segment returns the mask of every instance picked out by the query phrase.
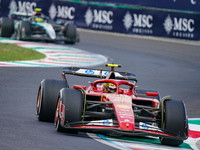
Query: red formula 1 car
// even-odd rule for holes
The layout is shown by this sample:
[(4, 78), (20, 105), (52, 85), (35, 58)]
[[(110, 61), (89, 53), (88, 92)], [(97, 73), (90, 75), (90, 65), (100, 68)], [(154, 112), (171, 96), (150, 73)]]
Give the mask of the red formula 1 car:
[[(114, 67), (119, 67), (121, 65), (107, 64), (106, 67), (111, 67), (111, 71), (107, 71), (95, 69), (88, 69), (69, 67), (63, 69), (63, 74), (64, 81), (52, 80), (46, 79), (42, 81), (39, 87), (37, 101), (37, 116), (39, 121), (47, 121), (54, 122), (58, 132), (78, 133), (78, 131), (87, 132), (92, 132), (116, 136), (140, 136), (147, 135), (160, 137), (161, 144), (177, 146), (181, 144), (184, 140), (188, 138), (188, 122), (184, 102), (177, 100), (173, 100), (169, 95), (161, 99), (157, 91), (141, 90), (137, 89), (136, 82), (137, 82), (135, 74), (124, 72), (118, 72), (114, 71)], [(73, 88), (69, 88), (66, 74), (78, 75), (80, 76), (97, 77), (101, 79), (92, 82), (88, 88), (85, 86), (74, 85)]]

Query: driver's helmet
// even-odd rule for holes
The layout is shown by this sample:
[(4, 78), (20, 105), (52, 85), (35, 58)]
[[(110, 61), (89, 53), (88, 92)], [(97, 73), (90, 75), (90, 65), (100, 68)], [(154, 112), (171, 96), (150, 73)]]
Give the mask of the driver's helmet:
[(104, 83), (103, 87), (103, 91), (106, 93), (115, 93), (116, 91), (116, 86), (112, 83)]
[(33, 16), (40, 17), (42, 15), (41, 11), (43, 10), (40, 8), (35, 8), (35, 14), (34, 12)]
[(44, 19), (39, 17), (35, 17), (34, 20), (36, 22), (44, 22)]
[(44, 21), (42, 15), (41, 11), (43, 10), (40, 8), (35, 8), (35, 12), (33, 16), (34, 16), (34, 21), (37, 22), (43, 22)]

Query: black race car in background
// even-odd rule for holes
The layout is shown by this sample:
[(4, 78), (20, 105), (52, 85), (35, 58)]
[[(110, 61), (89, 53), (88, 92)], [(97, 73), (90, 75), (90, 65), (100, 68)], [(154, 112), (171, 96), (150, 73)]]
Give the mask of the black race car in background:
[[(11, 37), (20, 40), (30, 40), (53, 41), (51, 42), (58, 41), (64, 41), (67, 45), (68, 43), (73, 44), (79, 41), (79, 35), (78, 35), (76, 26), (73, 24), (67, 24), (67, 22), (64, 26), (56, 22), (53, 22), (50, 18), (46, 16), (41, 13), (41, 9), (36, 9), (36, 13), (31, 16), (26, 14), (23, 15), (21, 20), (16, 20), (12, 19), (12, 17), (9, 18), (5, 17), (0, 18), (0, 37)], [(16, 14), (11, 14), (14, 15)]]

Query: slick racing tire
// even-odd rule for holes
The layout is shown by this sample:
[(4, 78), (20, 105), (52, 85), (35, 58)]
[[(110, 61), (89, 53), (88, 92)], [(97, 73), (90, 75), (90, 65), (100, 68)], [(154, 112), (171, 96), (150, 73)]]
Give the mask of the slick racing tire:
[(17, 32), (17, 39), (20, 40), (24, 40), (27, 38), (25, 37), (29, 37), (31, 34), (31, 26), (30, 22), (26, 21), (20, 21), (19, 26)]
[(73, 24), (66, 24), (63, 32), (64, 36), (65, 37), (69, 40), (65, 41), (65, 44), (75, 44), (77, 37), (77, 30), (75, 25)]
[[(78, 133), (78, 130), (69, 128), (68, 124), (69, 123), (80, 121), (81, 121), (81, 117), (83, 112), (83, 96), (81, 91), (79, 90), (74, 89), (70, 88), (63, 88), (60, 92), (60, 94), (58, 98), (57, 107), (55, 115), (55, 123), (56, 129), (58, 132), (77, 133)], [(67, 126), (68, 128), (66, 128)]]
[[(182, 138), (187, 138), (188, 134), (188, 123), (187, 119), (185, 106), (183, 102), (178, 100), (173, 100), (169, 99), (164, 101), (164, 105), (162, 107), (164, 113), (163, 114), (163, 119), (162, 117), (163, 123), (163, 128), (167, 131), (165, 132), (169, 131), (169, 133), (173, 133), (176, 134)], [(166, 138), (161, 137), (160, 139), (161, 143), (165, 145), (178, 146), (183, 143), (183, 140), (174, 139)]]
[(14, 24), (13, 20), (5, 17), (1, 17), (3, 18), (0, 18), (0, 37), (11, 37), (12, 33), (13, 35), (14, 29)]
[(66, 82), (65, 81), (53, 80), (49, 79), (46, 79), (42, 80), (39, 87), (37, 99), (36, 110), (37, 117), (39, 121), (52, 122), (54, 121), (55, 114), (57, 101), (59, 93), (60, 90), (65, 87), (67, 88), (68, 86)]

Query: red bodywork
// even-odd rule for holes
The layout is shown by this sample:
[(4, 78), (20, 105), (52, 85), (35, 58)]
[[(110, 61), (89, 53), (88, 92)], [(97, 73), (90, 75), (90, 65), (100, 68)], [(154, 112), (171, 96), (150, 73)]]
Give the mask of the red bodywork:
[[(110, 118), (105, 116), (109, 113), (102, 117), (107, 119), (99, 119), (92, 116), (89, 120), (84, 120), (85, 116), (81, 117), (84, 119), (80, 122), (72, 123), (72, 125), (68, 124), (65, 128), (71, 128), (76, 129), (81, 131), (85, 131), (105, 133), (111, 133), (111, 135), (115, 134), (120, 135), (136, 136), (147, 135), (162, 137), (169, 137), (172, 139), (186, 139), (188, 136), (182, 137), (177, 135), (167, 131), (167, 133), (162, 127), (161, 113), (160, 102), (160, 98), (158, 92), (153, 92), (147, 91), (144, 93), (138, 93), (135, 85), (137, 81), (134, 75), (126, 72), (114, 72), (113, 67), (107, 76), (108, 71), (96, 70), (90, 70), (71, 67), (72, 68), (66, 68), (62, 74), (65, 81), (67, 82), (65, 74), (70, 74), (82, 76), (97, 77), (102, 78), (91, 83), (91, 84), (87, 89), (86, 86), (73, 85), (73, 88), (77, 89), (82, 90), (85, 98), (84, 104), (91, 104), (88, 109), (96, 105), (103, 105), (105, 109), (113, 110), (114, 118), (112, 115)], [(116, 87), (116, 91), (113, 93), (105, 93), (103, 84), (110, 83)], [(106, 111), (102, 110), (95, 112), (97, 110), (93, 110), (93, 115), (100, 113), (102, 114)], [(91, 116), (91, 111), (86, 108), (86, 112), (84, 109), (84, 113), (89, 112)], [(110, 120), (113, 120), (112, 125)]]
[[(148, 101), (153, 103), (150, 107), (158, 108), (159, 106), (159, 101), (153, 97), (158, 97), (158, 93), (151, 92), (147, 92), (145, 96), (150, 96), (150, 98), (139, 97), (135, 92), (135, 85), (131, 82), (124, 80), (106, 79), (102, 79), (94, 82), (86, 89), (86, 87), (84, 86), (74, 86), (74, 88), (83, 87), (81, 88), (85, 89), (86, 96), (94, 96), (99, 97), (99, 101), (102, 102), (112, 102), (112, 104), (108, 105), (109, 107), (114, 108), (114, 111), (116, 115), (118, 123), (118, 127), (104, 126), (89, 125), (77, 126), (73, 127), (76, 128), (88, 128), (97, 129), (101, 128), (108, 129), (115, 129), (131, 131), (136, 131), (149, 133), (153, 135), (156, 135), (171, 136), (171, 135), (164, 133), (160, 131), (155, 131), (136, 129), (135, 126), (135, 120), (134, 113), (132, 107), (133, 100), (136, 101)], [(117, 87), (115, 93), (106, 93), (103, 91), (103, 87), (98, 87), (99, 84), (108, 83), (108, 82), (113, 84)], [(120, 86), (121, 85), (125, 85), (129, 87), (128, 89), (119, 88)]]
[[(118, 123), (120, 129), (129, 130), (135, 130), (134, 115), (132, 108), (132, 99), (134, 96), (132, 91), (134, 86), (133, 84), (127, 81), (116, 80), (112, 79), (106, 79), (104, 80), (100, 80), (96, 81), (93, 83), (91, 85), (86, 91), (86, 95), (94, 95), (99, 96), (101, 97), (100, 101), (105, 102), (109, 101), (112, 102), (112, 106), (109, 106), (114, 108), (115, 113), (117, 117)], [(107, 82), (115, 84), (117, 88), (116, 88), (116, 93), (104, 93), (102, 87), (96, 87), (97, 84), (103, 83), (107, 83)], [(123, 89), (119, 89), (118, 87), (122, 84), (125, 84), (131, 87), (129, 89), (125, 91)]]

